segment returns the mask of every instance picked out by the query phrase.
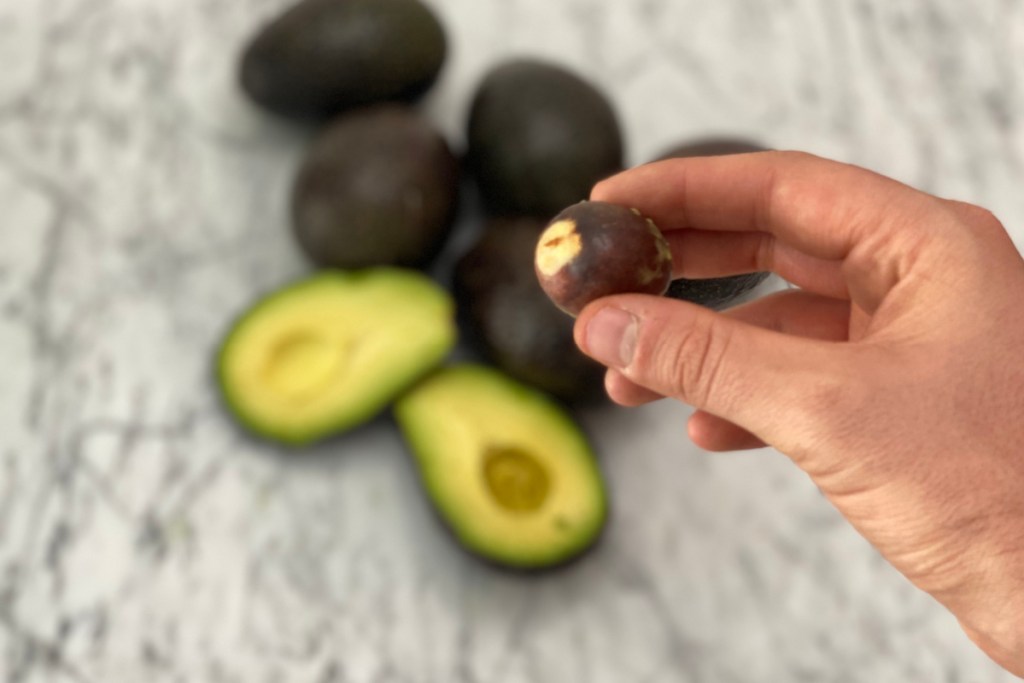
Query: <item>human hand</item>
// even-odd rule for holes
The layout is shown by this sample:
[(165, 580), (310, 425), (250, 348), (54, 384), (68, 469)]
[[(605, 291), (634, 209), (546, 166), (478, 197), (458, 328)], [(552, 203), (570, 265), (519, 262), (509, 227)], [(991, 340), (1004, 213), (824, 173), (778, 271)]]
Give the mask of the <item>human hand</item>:
[(635, 207), (659, 224), (673, 248), (675, 277), (706, 278), (771, 269), (798, 287), (719, 314), (681, 301), (640, 295), (611, 296), (589, 304), (576, 321), (576, 341), (583, 351), (609, 367), (605, 387), (614, 401), (635, 406), (667, 395), (696, 407), (688, 432), (698, 446), (715, 451), (774, 446), (807, 472), (840, 512), (904, 575), (951, 610), (971, 638), (1000, 665), (1024, 677), (1024, 303), (1024, 262), (1001, 224), (982, 208), (937, 198), (865, 170), (797, 153), (772, 152), (728, 157), (669, 160), (631, 169), (596, 186), (591, 198)]

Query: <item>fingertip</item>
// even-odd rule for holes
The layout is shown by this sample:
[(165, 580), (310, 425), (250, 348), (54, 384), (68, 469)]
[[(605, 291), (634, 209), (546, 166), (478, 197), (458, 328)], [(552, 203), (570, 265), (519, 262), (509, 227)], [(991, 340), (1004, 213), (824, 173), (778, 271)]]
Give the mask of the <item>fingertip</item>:
[(613, 180), (617, 176), (609, 176), (611, 177), (601, 180), (592, 187), (589, 197), (590, 201), (604, 201), (605, 196), (607, 195), (608, 189)]
[(726, 452), (761, 448), (766, 445), (763, 441), (749, 432), (728, 421), (699, 409), (689, 419), (687, 423), (687, 433), (693, 443), (702, 449), (711, 452)]
[(701, 411), (696, 411), (690, 417), (687, 422), (687, 432), (688, 436), (693, 443), (704, 450), (713, 450), (707, 436), (706, 424), (700, 419)]
[(589, 323), (597, 313), (604, 309), (614, 305), (617, 300), (611, 297), (603, 297), (590, 302), (582, 309), (575, 319), (573, 331), (574, 342), (581, 351), (589, 355), (588, 335), (587, 332)]
[(589, 320), (600, 307), (599, 302), (592, 302), (584, 307), (576, 317), (574, 322), (573, 335), (574, 341), (576, 345), (582, 352), (587, 353), (586, 336), (586, 328)]
[(622, 170), (597, 182), (591, 189), (589, 200), (594, 201), (621, 202), (626, 198), (622, 195), (642, 178), (646, 179), (651, 163), (646, 163)]
[(617, 404), (626, 407), (637, 407), (660, 400), (666, 397), (634, 383), (617, 370), (609, 369), (605, 376), (605, 390), (610, 399)]

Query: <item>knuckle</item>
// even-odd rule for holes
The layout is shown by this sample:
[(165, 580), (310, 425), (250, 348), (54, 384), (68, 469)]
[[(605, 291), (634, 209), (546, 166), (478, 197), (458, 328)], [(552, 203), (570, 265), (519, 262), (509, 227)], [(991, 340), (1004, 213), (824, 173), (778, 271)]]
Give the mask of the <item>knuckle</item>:
[(945, 200), (945, 204), (952, 212), (965, 229), (970, 233), (979, 236), (1005, 233), (1005, 228), (1001, 220), (991, 211), (983, 207), (974, 204), (953, 200)]
[[(793, 433), (800, 435), (799, 443), (792, 444), (792, 450), (810, 460), (813, 454), (829, 452), (841, 446), (854, 450), (861, 450), (854, 447), (868, 432), (865, 427), (877, 413), (879, 406), (878, 383), (871, 374), (857, 369), (865, 366), (854, 361), (848, 363), (832, 362), (826, 367), (808, 369), (808, 375), (794, 378), (794, 387), (800, 387), (787, 397), (794, 426)], [(867, 461), (872, 455), (865, 451), (861, 460)], [(826, 472), (817, 470), (816, 475), (826, 476)]]
[(691, 324), (662, 343), (662, 347), (654, 350), (654, 365), (660, 386), (672, 387), (678, 398), (689, 404), (704, 407), (717, 395), (721, 393), (720, 382), (730, 337), (724, 326), (714, 324), (714, 318), (707, 316), (695, 316)]

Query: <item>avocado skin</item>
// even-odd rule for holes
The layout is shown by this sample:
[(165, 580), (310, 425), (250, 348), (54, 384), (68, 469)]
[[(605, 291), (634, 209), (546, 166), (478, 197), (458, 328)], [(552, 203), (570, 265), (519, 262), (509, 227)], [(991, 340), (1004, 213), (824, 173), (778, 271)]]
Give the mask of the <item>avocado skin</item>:
[[(759, 272), (726, 277), (703, 279), (678, 279), (671, 282), (666, 296), (676, 299), (683, 300), (714, 309), (721, 309), (726, 307), (737, 298), (755, 288), (767, 278), (769, 273)], [(669, 159), (711, 156), (723, 156), (768, 151), (764, 146), (746, 139), (725, 137), (711, 137), (676, 145), (658, 157), (656, 161)]]
[(587, 403), (604, 401), (604, 368), (578, 350), (573, 339), (573, 320), (558, 309), (542, 290), (535, 274), (533, 260), (536, 243), (546, 223), (540, 219), (525, 217), (516, 219), (491, 219), (477, 243), (455, 264), (454, 290), (459, 318), (468, 340), (482, 355), (511, 376), (570, 403)]
[(755, 142), (740, 138), (718, 137), (711, 137), (683, 143), (674, 146), (663, 153), (655, 160), (663, 160), (675, 158), (683, 158), (713, 156), (725, 156), (737, 154), (751, 153), (767, 151), (767, 148)]
[(609, 100), (594, 86), (564, 68), (538, 60), (520, 59), (503, 63), (487, 74), (479, 86), (471, 105), (467, 134), (469, 167), (474, 174), (487, 213), (498, 216), (529, 215), (547, 219), (565, 207), (587, 198), (593, 184), (623, 168), (623, 141), (619, 124)]
[(422, 117), (402, 105), (388, 104), (352, 112), (338, 119), (314, 142), (298, 174), (292, 196), (293, 232), (306, 255), (318, 266), (348, 269), (384, 265), (420, 267), (432, 260), (452, 230), (457, 209), (459, 189), (459, 163), (441, 135)]
[(701, 279), (676, 279), (670, 283), (666, 296), (676, 299), (683, 300), (716, 310), (724, 308), (731, 304), (734, 300), (758, 286), (768, 277), (769, 273), (765, 272), (751, 273), (719, 278)]
[(417, 0), (303, 0), (264, 27), (249, 43), (242, 57), (239, 76), (242, 89), (257, 104), (280, 115), (305, 119), (326, 117), (354, 107), (384, 101), (414, 102), (433, 85), (444, 63), (447, 51), (446, 37), (440, 22), (428, 7)]

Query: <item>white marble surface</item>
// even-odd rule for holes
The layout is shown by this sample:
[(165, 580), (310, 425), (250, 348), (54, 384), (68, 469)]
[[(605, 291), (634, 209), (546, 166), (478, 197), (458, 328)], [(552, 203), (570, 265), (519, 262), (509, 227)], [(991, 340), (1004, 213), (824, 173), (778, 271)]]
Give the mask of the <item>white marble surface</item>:
[[(684, 440), (685, 408), (665, 403), (637, 411), (607, 410), (587, 415), (611, 483), (615, 513), (604, 543), (584, 561), (559, 574), (529, 579), (497, 573), (460, 554), (433, 522), (394, 430), (385, 421), (299, 457), (243, 437), (222, 414), (210, 381), (211, 352), (230, 317), (257, 294), (307, 271), (284, 227), (287, 184), (309, 133), (266, 118), (246, 105), (234, 88), (232, 67), (241, 41), (284, 0), (0, 0), (0, 561), (0, 680), (11, 682), (512, 682), (811, 681), (994, 683), (1010, 681), (963, 637), (953, 619), (882, 562), (784, 458), (771, 452), (709, 457)], [(501, 0), (433, 0), (451, 30), (452, 61), (424, 108), (457, 141), (475, 79), (493, 62), (510, 54), (546, 55), (578, 68), (610, 90), (628, 131), (631, 160), (638, 163), (678, 139), (711, 132), (742, 134), (866, 165), (935, 192), (981, 203), (996, 211), (1024, 245), (1024, 3), (1008, 0)]]

